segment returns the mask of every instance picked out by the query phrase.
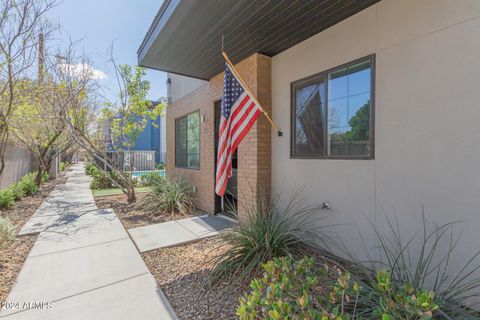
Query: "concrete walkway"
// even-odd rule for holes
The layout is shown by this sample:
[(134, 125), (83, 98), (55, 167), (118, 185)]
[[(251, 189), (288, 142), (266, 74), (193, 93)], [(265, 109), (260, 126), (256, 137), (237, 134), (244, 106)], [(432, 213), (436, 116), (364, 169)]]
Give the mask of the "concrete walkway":
[(128, 231), (132, 239), (141, 253), (156, 249), (175, 246), (215, 236), (232, 227), (235, 222), (221, 215), (213, 216), (204, 215), (198, 217), (188, 218), (156, 224), (129, 229)]
[(132, 241), (113, 211), (97, 209), (89, 186), (90, 178), (86, 176), (82, 165), (78, 164), (74, 166), (65, 185), (57, 186), (50, 196), (40, 207), (21, 231), (21, 234), (40, 232), (38, 239), (31, 251), (4, 306), (0, 312), (0, 319), (37, 319), (68, 320), (83, 319), (121, 320), (142, 319), (177, 319), (163, 293), (150, 273)]

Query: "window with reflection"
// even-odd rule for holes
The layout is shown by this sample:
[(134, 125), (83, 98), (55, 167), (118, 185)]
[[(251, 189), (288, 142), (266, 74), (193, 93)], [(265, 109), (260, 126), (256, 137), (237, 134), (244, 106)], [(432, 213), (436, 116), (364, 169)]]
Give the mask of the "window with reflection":
[(175, 163), (176, 167), (180, 167), (198, 169), (200, 168), (200, 117), (199, 112), (195, 112), (175, 120)]
[(292, 139), (291, 156), (301, 158), (373, 158), (373, 131), (372, 111), (373, 91), (372, 84), (374, 58), (372, 56), (339, 67), (299, 81), (292, 83)]

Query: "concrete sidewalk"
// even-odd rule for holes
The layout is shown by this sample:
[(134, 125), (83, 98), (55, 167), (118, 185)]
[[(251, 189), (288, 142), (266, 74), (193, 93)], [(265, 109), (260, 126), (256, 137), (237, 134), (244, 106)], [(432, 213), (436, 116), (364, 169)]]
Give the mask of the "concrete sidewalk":
[(26, 234), (40, 232), (38, 239), (31, 251), (4, 306), (0, 312), (0, 319), (50, 319), (54, 320), (75, 319), (129, 320), (134, 319), (177, 319), (161, 290), (145, 265), (140, 255), (123, 226), (112, 210), (97, 209), (89, 187), (90, 179), (86, 176), (82, 164), (73, 166), (66, 184), (56, 188), (19, 233)]
[(151, 250), (179, 245), (218, 235), (222, 232), (231, 228), (236, 222), (221, 215), (215, 216), (209, 216), (205, 215), (196, 217), (177, 220), (166, 222), (140, 227), (129, 229), (128, 231), (132, 239), (135, 243), (139, 251), (143, 253)]

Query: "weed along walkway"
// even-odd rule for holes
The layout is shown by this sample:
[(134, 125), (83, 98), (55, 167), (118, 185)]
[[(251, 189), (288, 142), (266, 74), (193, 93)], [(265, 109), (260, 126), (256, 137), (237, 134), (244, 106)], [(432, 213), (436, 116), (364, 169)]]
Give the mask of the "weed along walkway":
[(57, 187), (22, 229), (20, 234), (40, 233), (37, 241), (31, 251), (0, 313), (0, 319), (47, 319), (57, 320), (91, 319), (114, 320), (141, 319), (177, 319), (164, 295), (146, 266), (132, 241), (114, 212), (108, 209), (97, 209), (89, 187), (90, 179), (86, 176), (82, 164), (73, 166), (66, 184)]

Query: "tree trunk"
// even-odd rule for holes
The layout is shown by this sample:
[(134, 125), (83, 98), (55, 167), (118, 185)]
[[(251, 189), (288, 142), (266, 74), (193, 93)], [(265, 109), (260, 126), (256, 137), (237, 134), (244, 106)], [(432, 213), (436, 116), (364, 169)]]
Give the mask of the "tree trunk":
[(1, 176), (4, 170), (6, 165), (5, 161), (5, 157), (6, 145), (8, 138), (8, 132), (6, 128), (7, 127), (4, 127), (0, 129), (1, 134), (0, 135), (0, 176)]
[(127, 183), (128, 183), (127, 188), (127, 201), (128, 203), (132, 203), (136, 202), (136, 197), (135, 190), (133, 184), (130, 179)]
[(36, 185), (39, 187), (40, 187), (42, 180), (43, 173), (45, 172), (45, 169), (40, 166), (39, 166), (35, 180)]

